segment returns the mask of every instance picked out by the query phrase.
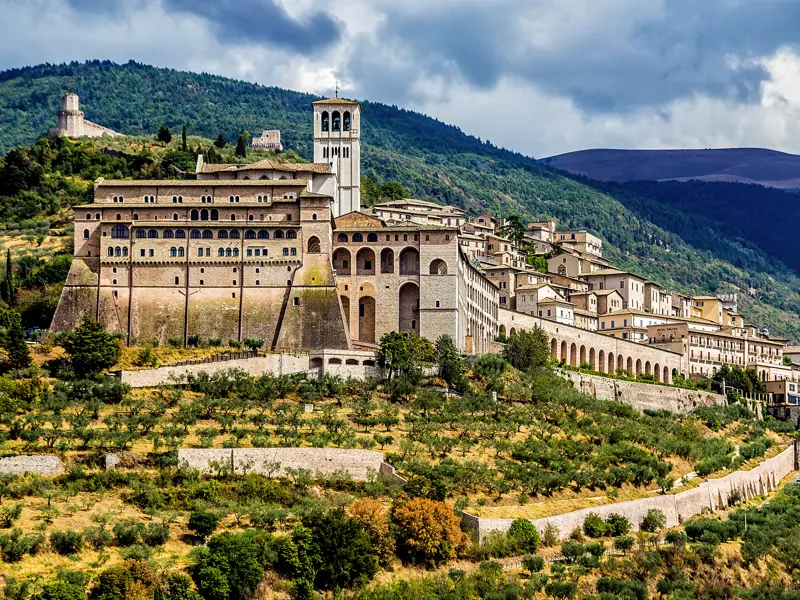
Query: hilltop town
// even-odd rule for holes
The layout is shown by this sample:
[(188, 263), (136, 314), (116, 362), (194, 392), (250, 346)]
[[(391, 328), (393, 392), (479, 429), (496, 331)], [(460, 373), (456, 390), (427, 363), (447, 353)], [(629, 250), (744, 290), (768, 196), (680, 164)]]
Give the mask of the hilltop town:
[[(517, 217), (471, 216), (461, 208), (407, 198), (361, 207), (361, 106), (356, 102), (335, 98), (313, 102), (314, 163), (283, 163), (272, 159), (240, 164), (209, 164), (199, 156), (193, 180), (97, 180), (92, 204), (75, 207), (75, 257), (53, 323), (54, 331), (70, 331), (87, 314), (130, 343), (165, 343), (170, 339), (263, 340), (271, 351), (362, 351), (360, 362), (374, 363), (376, 346), (388, 331), (406, 332), (433, 340), (447, 334), (463, 355), (479, 355), (500, 350), (505, 339), (537, 325), (550, 333), (553, 358), (566, 366), (666, 383), (680, 380), (710, 380), (723, 366), (754, 370), (768, 392), (780, 396), (780, 402), (797, 403), (800, 369), (784, 351), (789, 340), (776, 338), (737, 312), (737, 296), (693, 296), (673, 292), (635, 273), (620, 270), (603, 257), (603, 240), (586, 230), (562, 231), (554, 220), (524, 224)], [(258, 147), (268, 135), (279, 146), (280, 132), (273, 131), (253, 140)], [(68, 93), (63, 106), (77, 106), (77, 97)], [(84, 129), (82, 124), (70, 122), (65, 132)]]

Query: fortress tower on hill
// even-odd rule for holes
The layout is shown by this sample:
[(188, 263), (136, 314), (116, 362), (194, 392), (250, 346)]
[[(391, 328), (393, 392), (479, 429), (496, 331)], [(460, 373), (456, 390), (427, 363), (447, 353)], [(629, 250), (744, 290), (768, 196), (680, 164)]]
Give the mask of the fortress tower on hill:
[(114, 131), (91, 122), (84, 118), (84, 113), (80, 108), (79, 98), (77, 94), (71, 93), (67, 93), (62, 98), (62, 109), (58, 111), (58, 127), (52, 130), (53, 135), (75, 138), (84, 137), (100, 137), (103, 135), (115, 136), (120, 134)]

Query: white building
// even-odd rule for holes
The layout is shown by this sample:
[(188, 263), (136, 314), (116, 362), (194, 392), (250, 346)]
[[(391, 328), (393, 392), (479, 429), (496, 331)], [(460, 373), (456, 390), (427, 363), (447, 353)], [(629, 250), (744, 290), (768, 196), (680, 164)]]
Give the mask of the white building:
[(314, 117), (314, 163), (328, 163), (337, 175), (338, 192), (334, 198), (333, 212), (334, 218), (361, 209), (360, 173), (360, 113), (361, 107), (358, 102), (337, 98), (317, 101), (313, 103)]

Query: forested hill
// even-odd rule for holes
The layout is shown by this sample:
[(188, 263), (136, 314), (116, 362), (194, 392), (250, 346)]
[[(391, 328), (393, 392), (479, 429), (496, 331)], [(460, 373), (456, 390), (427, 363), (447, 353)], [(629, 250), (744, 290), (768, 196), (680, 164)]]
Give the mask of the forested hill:
[[(429, 117), (386, 105), (363, 101), (362, 128), (364, 172), (380, 180), (399, 180), (415, 197), (462, 206), (472, 212), (487, 211), (501, 215), (518, 214), (524, 218), (554, 217), (565, 227), (584, 227), (600, 235), (607, 243), (609, 258), (666, 286), (689, 292), (740, 292), (744, 315), (774, 331), (800, 339), (800, 281), (785, 264), (751, 241), (736, 237), (711, 215), (689, 214), (655, 198), (649, 191), (605, 185), (564, 174), (523, 155), (503, 150)], [(221, 133), (232, 139), (246, 129), (252, 132), (279, 127), (285, 145), (306, 158), (311, 158), (311, 104), (315, 96), (247, 83), (211, 75), (188, 73), (131, 63), (90, 62), (85, 64), (45, 65), (0, 73), (0, 153), (20, 144), (30, 144), (54, 126), (63, 92), (79, 93), (87, 119), (127, 134), (153, 134), (162, 123), (175, 131), (185, 124), (190, 134), (213, 138)], [(13, 204), (13, 197), (1, 201)]]

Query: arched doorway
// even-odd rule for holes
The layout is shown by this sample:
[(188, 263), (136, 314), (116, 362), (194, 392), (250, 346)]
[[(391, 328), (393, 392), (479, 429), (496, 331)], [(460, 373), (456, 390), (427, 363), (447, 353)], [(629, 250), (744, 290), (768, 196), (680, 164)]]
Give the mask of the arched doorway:
[(589, 353), (589, 361), (592, 370), (597, 370), (595, 349), (594, 348), (590, 348)]
[(653, 371), (656, 381), (661, 381), (661, 369), (659, 364), (655, 363), (653, 370)]
[(605, 351), (604, 350), (600, 350), (598, 356), (598, 371), (604, 373), (606, 372)]
[(570, 366), (576, 367), (577, 365), (577, 345), (573, 342), (570, 347), (570, 358), (569, 362)]
[(551, 355), (553, 359), (557, 360), (558, 358), (558, 343), (557, 341), (554, 337), (551, 341)]
[(308, 240), (307, 245), (307, 253), (321, 253), (321, 246), (319, 238), (315, 236), (311, 236)]
[(419, 275), (420, 270), (419, 267), (419, 252), (413, 248), (404, 248), (399, 255), (399, 265), (400, 275)]
[(626, 370), (630, 376), (633, 374), (633, 361), (632, 357), (628, 357), (626, 364)]
[(380, 272), (383, 274), (390, 274), (394, 273), (394, 261), (395, 259), (393, 250), (389, 248), (384, 248), (380, 254), (380, 262), (381, 260)]
[(441, 259), (435, 259), (430, 263), (429, 270), (429, 275), (447, 275), (447, 265), (445, 261)]
[(637, 359), (636, 364), (635, 372), (634, 374), (637, 378), (641, 375), (642, 371), (642, 363), (641, 359)]
[(651, 367), (651, 363), (648, 361), (646, 361), (645, 364), (645, 373), (649, 375), (652, 374)]
[(617, 371), (624, 371), (624, 360), (622, 355), (618, 355), (617, 358)]
[(579, 351), (579, 359), (578, 366), (582, 366), (583, 364), (584, 366), (587, 361), (586, 352), (586, 347), (582, 344)]
[(499, 329), (499, 333), (500, 335), (505, 336), (506, 334), (506, 329), (504, 325), (500, 325)]
[(566, 341), (562, 341), (561, 346), (559, 360), (564, 362), (566, 364), (568, 360), (567, 349), (567, 345)]
[(669, 373), (669, 369), (666, 365), (664, 368), (663, 366), (663, 380), (661, 380), (665, 383), (670, 383)]
[(608, 371), (606, 371), (610, 374), (613, 374), (615, 370), (616, 363), (615, 362), (615, 357), (613, 353), (609, 352), (608, 357)]
[(359, 335), (358, 340), (366, 342), (375, 342), (375, 298), (368, 296), (364, 296), (359, 299), (359, 315), (358, 319), (359, 327)]
[(356, 260), (357, 264), (357, 275), (362, 276), (375, 275), (375, 256), (374, 251), (370, 248), (363, 248), (358, 251)]
[(399, 320), (398, 327), (399, 331), (403, 331), (415, 334), (419, 334), (420, 329), (419, 324), (419, 287), (414, 283), (406, 283), (399, 289)]
[(347, 249), (339, 248), (333, 253), (333, 259), (334, 269), (337, 275), (342, 276), (349, 276), (352, 274), (351, 259), (351, 254)]

